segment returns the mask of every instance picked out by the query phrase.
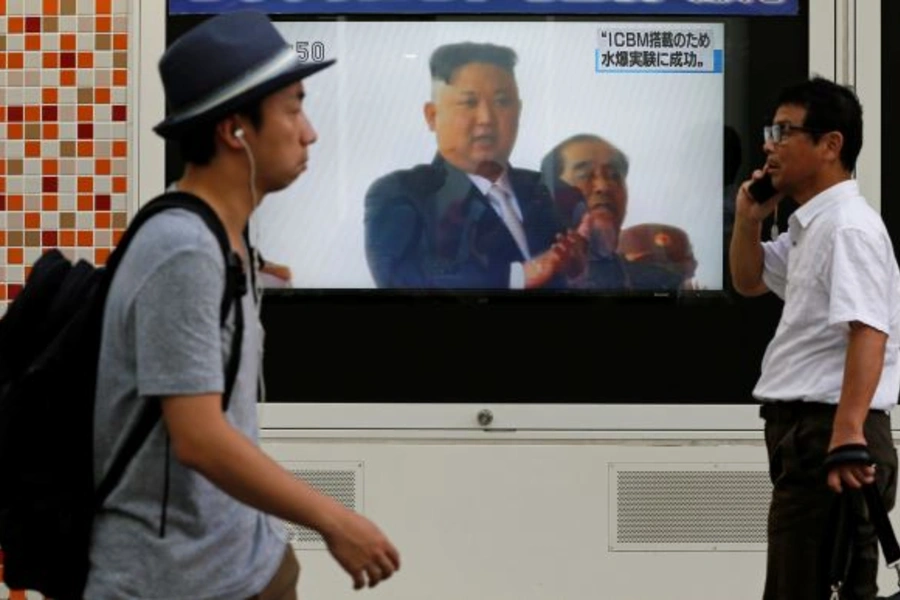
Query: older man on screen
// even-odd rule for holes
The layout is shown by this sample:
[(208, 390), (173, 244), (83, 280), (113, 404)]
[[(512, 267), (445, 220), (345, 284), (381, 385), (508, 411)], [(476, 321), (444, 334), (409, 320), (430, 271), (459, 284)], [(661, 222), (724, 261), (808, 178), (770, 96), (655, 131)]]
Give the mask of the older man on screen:
[(581, 133), (562, 140), (542, 160), (542, 175), (547, 186), (552, 192), (557, 212), (562, 221), (573, 226), (589, 243), (587, 268), (570, 282), (570, 287), (606, 291), (671, 291), (679, 289), (696, 266), (686, 233), (675, 227), (658, 224), (642, 224), (623, 231), (623, 225), (629, 200), (627, 184), (629, 161), (624, 152), (607, 140), (593, 134)]

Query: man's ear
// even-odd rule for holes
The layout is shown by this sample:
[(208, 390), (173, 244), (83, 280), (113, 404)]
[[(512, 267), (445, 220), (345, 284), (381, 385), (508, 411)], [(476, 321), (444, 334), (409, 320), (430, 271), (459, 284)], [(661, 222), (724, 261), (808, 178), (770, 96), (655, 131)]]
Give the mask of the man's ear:
[(240, 123), (236, 118), (228, 117), (219, 122), (216, 127), (216, 135), (222, 139), (223, 143), (229, 147), (237, 149), (242, 149), (242, 145), (235, 133), (243, 129)]
[(824, 146), (828, 155), (828, 158), (835, 161), (839, 161), (841, 152), (844, 142), (843, 134), (837, 130), (823, 134), (823, 135), (820, 141)]
[(433, 131), (435, 130), (436, 115), (437, 110), (435, 104), (432, 100), (424, 104), (423, 111), (424, 117), (427, 124), (430, 130)]

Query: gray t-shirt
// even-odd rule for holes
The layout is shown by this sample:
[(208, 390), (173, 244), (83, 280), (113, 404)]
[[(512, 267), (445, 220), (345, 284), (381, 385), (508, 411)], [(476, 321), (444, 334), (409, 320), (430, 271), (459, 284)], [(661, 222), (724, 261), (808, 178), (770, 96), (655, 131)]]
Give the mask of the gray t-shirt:
[[(178, 208), (154, 216), (137, 233), (112, 282), (105, 313), (95, 412), (95, 483), (101, 480), (147, 402), (157, 397), (222, 392), (224, 388), (224, 369), (230, 349), (234, 318), (233, 309), (224, 330), (220, 325), (220, 309), (224, 288), (224, 262), (219, 244), (200, 217)], [(230, 497), (197, 472), (182, 465), (168, 448), (163, 422), (158, 423), (95, 519), (90, 555), (91, 568), (85, 597), (93, 599), (148, 598), (198, 600), (229, 600), (247, 598), (261, 591), (273, 576), (284, 554), (286, 538), (280, 522)], [(258, 444), (256, 396), (263, 333), (251, 291), (243, 296), (244, 330), (240, 366), (226, 419), (246, 436)], [(166, 462), (170, 471), (164, 535), (161, 530)]]

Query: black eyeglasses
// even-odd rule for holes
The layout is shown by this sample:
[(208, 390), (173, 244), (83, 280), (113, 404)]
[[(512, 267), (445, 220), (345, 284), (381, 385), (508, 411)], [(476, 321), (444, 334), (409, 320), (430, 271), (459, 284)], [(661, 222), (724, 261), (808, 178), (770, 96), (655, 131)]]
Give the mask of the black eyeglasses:
[(804, 132), (812, 134), (823, 133), (821, 130), (795, 125), (787, 122), (785, 123), (777, 123), (763, 128), (764, 137), (765, 143), (772, 143), (779, 144), (793, 132)]

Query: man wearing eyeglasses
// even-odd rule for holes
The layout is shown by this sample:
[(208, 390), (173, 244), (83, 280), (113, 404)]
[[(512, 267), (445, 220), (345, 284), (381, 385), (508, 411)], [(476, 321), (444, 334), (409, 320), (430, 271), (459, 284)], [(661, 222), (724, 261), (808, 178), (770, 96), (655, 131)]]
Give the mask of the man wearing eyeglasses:
[[(819, 77), (782, 91), (772, 125), (764, 130), (766, 165), (752, 175), (755, 181), (769, 173), (777, 195), (760, 203), (751, 197), (749, 180), (741, 186), (736, 199), (736, 219), (730, 244), (730, 266), (735, 290), (749, 297), (772, 291), (785, 301), (780, 322), (763, 358), (761, 375), (752, 395), (760, 401), (774, 489), (769, 513), (767, 573), (764, 600), (829, 598), (833, 575), (839, 575), (842, 598), (875, 599), (878, 552), (877, 541), (858, 489), (865, 485), (875, 485), (889, 510), (895, 504), (897, 459), (892, 442), (889, 412), (896, 404), (900, 387), (900, 272), (884, 222), (863, 198), (852, 175), (862, 143), (862, 109), (853, 91)], [(800, 205), (790, 218), (788, 230), (769, 242), (761, 243), (761, 223), (787, 195)], [(850, 537), (848, 558), (832, 570), (833, 533), (838, 527), (837, 510), (843, 505), (851, 517), (840, 526)]]

